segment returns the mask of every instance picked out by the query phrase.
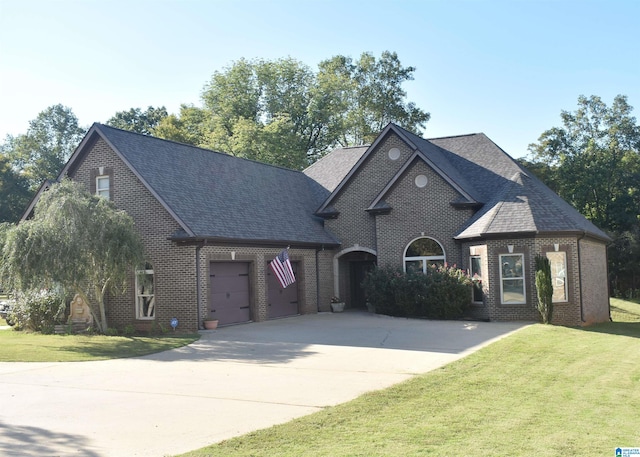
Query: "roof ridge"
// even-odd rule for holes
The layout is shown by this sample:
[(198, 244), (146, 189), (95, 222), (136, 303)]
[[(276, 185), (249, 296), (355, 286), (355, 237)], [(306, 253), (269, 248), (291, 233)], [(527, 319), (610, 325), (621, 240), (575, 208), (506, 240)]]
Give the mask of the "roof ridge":
[(144, 134), (99, 123), (95, 122), (94, 125), (114, 130), (128, 134), (134, 135), (148, 139), (156, 140), (203, 151), (204, 152), (217, 154), (262, 165), (281, 169), (293, 172), (302, 173), (302, 170), (296, 170), (282, 166), (268, 163), (257, 160), (236, 156), (225, 152), (209, 149), (203, 147), (177, 141)]
[(432, 140), (447, 139), (454, 138), (458, 138), (471, 136), (482, 135), (487, 136), (482, 132), (475, 132), (477, 133), (460, 134), (454, 135), (450, 135), (438, 137), (434, 137), (426, 138), (424, 139), (428, 141)]

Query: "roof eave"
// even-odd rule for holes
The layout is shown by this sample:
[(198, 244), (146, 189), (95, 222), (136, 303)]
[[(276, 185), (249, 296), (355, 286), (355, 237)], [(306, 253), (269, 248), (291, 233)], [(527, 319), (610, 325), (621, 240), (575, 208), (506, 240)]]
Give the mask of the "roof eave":
[(283, 247), (302, 248), (321, 248), (332, 249), (340, 246), (340, 242), (310, 242), (291, 240), (250, 239), (244, 239), (224, 237), (206, 236), (171, 236), (166, 239), (182, 245), (222, 245), (245, 246), (255, 247), (254, 246), (279, 248)]
[(483, 239), (489, 240), (494, 239), (521, 238), (544, 237), (573, 236), (577, 237), (581, 236), (585, 236), (607, 243), (612, 241), (609, 237), (605, 238), (596, 234), (582, 230), (568, 230), (566, 231), (537, 231), (503, 232), (483, 232), (483, 233), (466, 236), (455, 236), (454, 239), (461, 241), (469, 241)]

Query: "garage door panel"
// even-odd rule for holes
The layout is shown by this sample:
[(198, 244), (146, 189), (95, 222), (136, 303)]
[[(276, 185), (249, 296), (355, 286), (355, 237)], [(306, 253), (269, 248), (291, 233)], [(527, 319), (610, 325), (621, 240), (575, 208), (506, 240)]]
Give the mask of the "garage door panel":
[[(298, 297), (298, 281), (283, 289), (276, 277), (273, 273), (270, 268), (267, 268), (268, 300), (268, 308), (269, 318), (274, 318), (295, 315), (299, 314)], [(292, 262), (292, 268), (297, 279), (298, 277), (298, 262)]]
[(210, 265), (210, 290), (209, 315), (214, 318), (218, 319), (221, 325), (250, 321), (249, 264), (245, 262), (226, 262), (220, 263), (212, 262)]

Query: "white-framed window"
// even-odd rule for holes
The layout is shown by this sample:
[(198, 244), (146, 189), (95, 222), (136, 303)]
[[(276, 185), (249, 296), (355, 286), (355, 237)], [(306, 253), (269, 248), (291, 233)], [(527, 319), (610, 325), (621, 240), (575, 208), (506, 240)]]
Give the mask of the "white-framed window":
[(472, 255), (470, 258), (470, 273), (473, 279), (474, 284), (472, 288), (472, 303), (483, 303), (482, 278), (482, 271), (481, 256), (476, 255)]
[(500, 264), (501, 302), (503, 304), (526, 304), (526, 294), (524, 276), (524, 254), (502, 254), (499, 256)]
[(550, 261), (553, 291), (553, 295), (552, 302), (568, 302), (567, 283), (567, 267), (566, 252), (559, 251), (557, 252), (546, 252), (546, 256)]
[(110, 179), (108, 175), (102, 175), (96, 177), (96, 195), (108, 199), (110, 198)]
[(428, 266), (433, 265), (443, 266), (446, 261), (446, 258), (444, 250), (441, 244), (433, 238), (426, 237), (422, 237), (412, 241), (405, 250), (404, 259), (404, 267), (405, 271), (416, 271), (426, 273)]
[(136, 315), (137, 319), (155, 319), (155, 306), (154, 283), (154, 274), (153, 267), (147, 262), (144, 267), (136, 270), (135, 279), (135, 285), (136, 297), (135, 295)]

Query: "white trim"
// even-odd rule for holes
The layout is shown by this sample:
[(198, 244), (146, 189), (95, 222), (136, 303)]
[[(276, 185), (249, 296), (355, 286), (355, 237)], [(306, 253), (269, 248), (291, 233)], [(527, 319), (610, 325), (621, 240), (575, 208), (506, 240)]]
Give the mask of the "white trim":
[(339, 288), (339, 277), (340, 279), (339, 270), (339, 258), (348, 253), (353, 252), (366, 252), (371, 254), (377, 257), (377, 252), (372, 249), (360, 246), (356, 244), (353, 247), (347, 248), (341, 251), (334, 255), (333, 260), (334, 286), (334, 297), (340, 297)]
[[(482, 255), (476, 254), (471, 254), (469, 257), (469, 274), (472, 278), (474, 277), (473, 264), (473, 259), (479, 259), (479, 264), (480, 272), (479, 276), (481, 282), (483, 278), (482, 263)], [(472, 287), (472, 303), (477, 304), (482, 304), (484, 301), (474, 301), (476, 287), (474, 284)], [(483, 294), (484, 296), (484, 291)]]
[[(103, 174), (103, 167), (100, 167), (101, 174), (95, 177), (95, 183), (96, 195), (107, 199), (108, 201), (110, 198), (110, 193), (111, 183), (110, 176)], [(106, 187), (101, 187), (100, 184), (101, 181), (104, 182), (106, 181)]]
[[(135, 294), (134, 298), (135, 314), (135, 320), (155, 320), (155, 277), (153, 269), (145, 269), (143, 270), (135, 270)], [(152, 294), (139, 294), (138, 283), (138, 279), (139, 275), (151, 275), (152, 279)], [(142, 311), (139, 302), (139, 298), (143, 298), (146, 297), (151, 297), (151, 305), (152, 315), (150, 316), (142, 315)]]
[[(436, 261), (441, 260), (446, 264), (446, 252), (443, 245), (436, 239), (432, 237), (428, 236), (422, 236), (415, 238), (407, 244), (404, 250), (403, 255), (403, 271), (406, 272), (406, 261), (422, 261), (422, 267), (423, 273), (427, 273), (426, 272), (427, 265), (430, 260)], [(421, 239), (429, 239), (437, 243), (440, 247), (443, 253), (443, 256), (417, 256), (407, 257), (407, 252), (410, 246), (415, 242)]]
[[(554, 276), (553, 269), (553, 264), (551, 264), (551, 273), (554, 292), (558, 284), (562, 285), (564, 290), (564, 299), (560, 300), (556, 298), (552, 298), (552, 303), (565, 303), (569, 301), (568, 296), (567, 271), (567, 255), (566, 251), (560, 251), (556, 248), (555, 251), (546, 253), (546, 257), (549, 259), (550, 263), (552, 262), (548, 255), (557, 255), (562, 254), (563, 258), (563, 267), (561, 271), (564, 275), (558, 274)], [(553, 246), (558, 246), (557, 244)]]
[[(527, 303), (526, 290), (526, 283), (525, 278), (526, 274), (525, 269), (525, 257), (524, 253), (506, 253), (504, 254), (499, 254), (499, 265), (500, 287), (500, 303), (503, 305), (522, 305)], [(504, 280), (511, 280), (513, 281), (518, 280), (522, 280), (522, 292), (524, 299), (523, 301), (514, 301), (504, 302)], [(507, 256), (511, 257), (520, 256), (522, 260), (522, 269), (521, 276), (513, 277), (503, 278), (503, 265), (502, 258)]]

